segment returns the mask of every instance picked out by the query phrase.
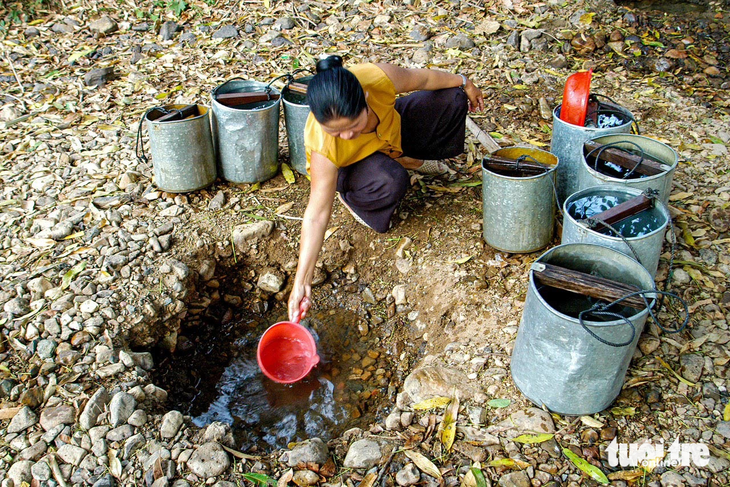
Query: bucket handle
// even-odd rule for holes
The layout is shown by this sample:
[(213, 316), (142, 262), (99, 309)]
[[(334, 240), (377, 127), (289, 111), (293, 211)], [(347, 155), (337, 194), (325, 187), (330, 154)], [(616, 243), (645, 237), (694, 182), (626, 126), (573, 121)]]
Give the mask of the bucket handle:
[(161, 111), (165, 114), (170, 112), (163, 107), (155, 106), (145, 111), (140, 120), (138, 126), (135, 148), (135, 154), (138, 160), (144, 163), (148, 163), (148, 159), (145, 153), (144, 148), (144, 144), (142, 140), (142, 130), (143, 122), (152, 111), (157, 110)]
[[(636, 251), (627, 238), (622, 235), (613, 225), (594, 217), (590, 217), (586, 219), (586, 221), (591, 229), (595, 230), (601, 226), (609, 229), (617, 237), (621, 239), (631, 252), (636, 261), (646, 268), (646, 266), (641, 260)], [(655, 204), (659, 194), (658, 190), (647, 188), (643, 193), (647, 198), (651, 199), (653, 204)]]
[(598, 172), (597, 165), (600, 157), (603, 151), (612, 147), (622, 148), (620, 144), (629, 144), (634, 146), (640, 151), (640, 161), (628, 172), (620, 179), (628, 179), (641, 164), (645, 158), (645, 153), (642, 147), (638, 144), (631, 141), (625, 140), (623, 141), (617, 141), (602, 145), (591, 150), (584, 156), (586, 159), (596, 152), (594, 166), (593, 164), (593, 169)]
[[(619, 313), (608, 311), (609, 308), (631, 297), (640, 296), (644, 301), (647, 310), (654, 322), (663, 332), (672, 334), (680, 332), (684, 330), (689, 321), (690, 315), (688, 304), (680, 297), (670, 292), (654, 289), (652, 290), (643, 290), (630, 293), (608, 304), (597, 303), (587, 310), (584, 310), (579, 313), (578, 318), (581, 327), (593, 337), (600, 342), (611, 347), (620, 348), (631, 344), (636, 336), (636, 327), (629, 319)], [(673, 330), (665, 328), (656, 317), (647, 299), (646, 294), (658, 295), (671, 297), (676, 299), (683, 305), (685, 317), (681, 325), (677, 328)], [(594, 331), (590, 330), (584, 320), (587, 315), (611, 317), (622, 320), (630, 326), (631, 330), (631, 336), (627, 341), (619, 343), (611, 342), (599, 336)]]
[[(600, 111), (611, 113), (614, 113), (622, 115), (627, 116), (632, 123), (632, 130), (636, 135), (640, 135), (640, 129), (637, 121), (633, 114), (627, 110), (622, 110), (609, 107), (607, 109), (604, 104), (604, 108)], [(598, 97), (604, 98), (614, 105), (618, 107), (621, 106), (611, 98), (605, 95), (597, 93), (591, 93), (588, 100), (596, 102), (600, 104), (600, 100), (598, 100)]]

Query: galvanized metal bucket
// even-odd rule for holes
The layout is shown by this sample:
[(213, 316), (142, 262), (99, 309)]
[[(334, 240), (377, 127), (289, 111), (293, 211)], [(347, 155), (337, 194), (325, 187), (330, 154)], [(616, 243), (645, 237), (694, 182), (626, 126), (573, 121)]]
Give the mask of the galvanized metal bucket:
[(554, 167), (544, 173), (529, 177), (514, 177), (491, 171), (482, 162), (483, 228), (483, 237), (489, 246), (502, 251), (516, 253), (534, 252), (548, 245), (553, 236), (556, 204), (555, 197), (555, 174), (559, 164), (556, 156), (546, 151), (530, 147), (510, 147), (498, 150), (493, 155), (513, 159), (524, 156), (533, 158), (539, 162)]
[(199, 115), (182, 120), (157, 122), (157, 118), (170, 111), (183, 109), (186, 105), (168, 105), (149, 110), (144, 117), (150, 140), (150, 150), (153, 166), (156, 186), (165, 192), (178, 193), (194, 191), (209, 186), (216, 178), (216, 162), (210, 126), (209, 111), (205, 106), (197, 105)]
[[(283, 108), (287, 132), (287, 138), (289, 147), (290, 161), (293, 168), (301, 174), (307, 175), (306, 158), (306, 153), (304, 143), (304, 130), (308, 116), (311, 111), (306, 102), (306, 95), (289, 90), (289, 88), (284, 88), (282, 92)], [(313, 76), (307, 76), (293, 80), (294, 82), (305, 83), (309, 81)]]
[(678, 164), (678, 155), (675, 150), (663, 143), (648, 137), (632, 134), (618, 134), (598, 137), (590, 139), (601, 144), (616, 144), (616, 147), (636, 152), (638, 148), (646, 155), (663, 163), (669, 168), (664, 172), (653, 176), (631, 179), (621, 179), (604, 174), (591, 167), (583, 154), (583, 150), (581, 148), (581, 163), (577, 172), (578, 190), (605, 184), (625, 186), (635, 188), (643, 191), (650, 189), (658, 191), (660, 201), (667, 206), (671, 190), (673, 175)]
[(550, 151), (557, 156), (560, 161), (557, 173), (557, 191), (560, 202), (564, 201), (567, 197), (579, 189), (576, 176), (583, 159), (583, 143), (598, 136), (619, 133), (629, 133), (635, 120), (631, 112), (621, 107), (617, 107), (616, 110), (623, 113), (626, 123), (612, 127), (602, 128), (580, 126), (568, 123), (560, 119), (561, 104), (553, 110), (553, 128)]
[[(631, 218), (627, 225), (623, 226), (627, 231), (620, 236), (608, 235), (579, 221), (603, 210), (586, 208), (598, 199), (606, 202), (609, 208), (630, 200), (641, 195), (643, 191), (626, 187), (605, 185), (589, 188), (573, 194), (563, 204), (563, 226), (561, 243), (591, 243), (615, 249), (638, 260), (649, 272), (654, 279), (656, 274), (666, 231), (670, 218), (667, 208), (659, 201), (655, 201), (654, 207), (643, 211)], [(618, 225), (611, 225), (619, 230)]]
[[(266, 90), (268, 85), (257, 81), (238, 79), (232, 79), (214, 89), (212, 93), (212, 124), (218, 157), (218, 163), (221, 176), (228, 181), (236, 183), (253, 183), (265, 181), (276, 175), (279, 168), (278, 157), (279, 99), (253, 103), (234, 108), (223, 105), (216, 100), (218, 94), (257, 92)], [(271, 94), (279, 94), (278, 90), (272, 87)]]
[[(654, 290), (654, 282), (648, 271), (635, 260), (616, 250), (597, 245), (573, 243), (555, 246), (538, 258), (530, 272), (529, 285), (520, 325), (511, 358), (511, 374), (516, 385), (525, 396), (539, 406), (561, 414), (576, 415), (594, 414), (607, 408), (620, 393), (625, 375), (647, 318), (648, 310), (637, 311), (629, 308), (622, 309), (621, 313), (629, 323), (621, 318), (611, 321), (584, 321), (585, 330), (576, 316), (591, 304), (578, 295), (537, 286), (534, 276), (536, 265), (551, 264), (637, 286), (643, 290)], [(592, 333), (606, 342), (624, 345), (618, 347), (606, 344), (590, 334)], [(652, 307), (655, 295), (647, 295), (648, 302)]]

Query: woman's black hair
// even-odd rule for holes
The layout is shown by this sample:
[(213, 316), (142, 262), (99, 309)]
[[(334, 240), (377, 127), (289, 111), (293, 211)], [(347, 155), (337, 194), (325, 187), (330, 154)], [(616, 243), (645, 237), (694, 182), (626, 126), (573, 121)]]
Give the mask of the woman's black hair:
[(337, 118), (343, 118), (354, 119), (366, 109), (367, 105), (363, 89), (355, 75), (343, 67), (343, 62), (341, 56), (333, 55), (319, 61), (316, 66), (317, 74), (309, 81), (307, 89), (307, 102), (316, 120), (320, 123), (325, 123)]

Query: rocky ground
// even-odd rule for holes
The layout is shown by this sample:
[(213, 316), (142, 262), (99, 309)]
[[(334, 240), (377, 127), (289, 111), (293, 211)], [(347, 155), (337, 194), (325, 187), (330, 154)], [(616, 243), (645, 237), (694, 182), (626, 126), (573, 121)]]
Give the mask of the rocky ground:
[[(730, 226), (727, 2), (712, 2), (666, 14), (605, 1), (385, 2), (168, 1), (3, 3), (3, 40), (0, 230), (0, 433), (1, 485), (242, 485), (248, 483), (356, 485), (596, 485), (602, 478), (584, 464), (569, 459), (570, 451), (607, 475), (612, 485), (726, 485), (730, 463), (730, 412), (727, 389), (730, 333), (727, 322)], [(299, 222), (309, 190), (306, 177), (280, 175), (259, 184), (233, 184), (220, 180), (203, 190), (178, 195), (161, 191), (154, 185), (152, 166), (134, 156), (139, 119), (151, 106), (208, 102), (210, 90), (234, 75), (264, 81), (311, 64), (323, 52), (340, 52), (348, 62), (386, 61), (466, 73), (484, 90), (488, 111), (472, 118), (503, 146), (526, 142), (547, 149), (551, 138), (552, 110), (560, 101), (566, 77), (579, 69), (594, 68), (593, 91), (610, 96), (637, 116), (643, 132), (677, 149), (680, 159), (670, 203), (677, 243), (673, 272), (668, 272), (671, 245), (667, 244), (657, 279), (689, 303), (693, 318), (685, 332), (669, 336), (652, 324), (639, 342), (623, 392), (610, 409), (592, 416), (568, 417), (537, 410), (517, 391), (509, 374), (510, 356), (526, 294), (529, 266), (540, 254), (514, 255), (494, 251), (481, 238), (480, 160), (486, 151), (470, 136), (466, 154), (451, 162), (453, 174), (438, 178), (415, 177), (395, 228), (381, 236), (357, 225), (342, 206), (336, 205), (317, 276), (316, 306), (326, 312), (347, 309), (369, 354), (348, 354), (343, 386), (361, 423), (324, 442), (314, 437), (274, 451), (242, 450), (227, 424), (196, 427), (175, 390), (161, 387), (161, 358), (205, 348), (201, 331), (212, 322), (227, 327), (242, 315), (274, 321), (281, 316), (296, 262)], [(712, 454), (706, 467), (617, 468), (609, 466), (607, 448), (614, 437), (620, 442), (704, 442)], [(456, 389), (461, 404), (422, 404), (431, 397), (453, 397)], [(675, 313), (659, 314), (665, 324), (677, 324)], [(281, 125), (281, 162), (289, 159)]]

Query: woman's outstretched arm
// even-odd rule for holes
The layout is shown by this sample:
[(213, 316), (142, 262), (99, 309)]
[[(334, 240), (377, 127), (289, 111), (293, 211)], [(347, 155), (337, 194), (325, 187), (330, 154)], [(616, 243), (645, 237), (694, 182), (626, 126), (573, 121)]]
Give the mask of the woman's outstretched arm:
[[(396, 93), (405, 93), (420, 90), (435, 90), (462, 86), (464, 79), (462, 75), (450, 73), (444, 71), (429, 69), (415, 69), (403, 68), (395, 65), (383, 63), (378, 63), (377, 66), (383, 70), (388, 77), (393, 82)], [(476, 87), (472, 81), (465, 77), (467, 82), (464, 86), (464, 90), (469, 100), (470, 107), (470, 111), (482, 111), (484, 108), (483, 93)]]
[(288, 301), (288, 312), (290, 321), (297, 321), (305, 316), (312, 303), (311, 286), (316, 263), (323, 244), (325, 232), (331, 215), (337, 182), (338, 169), (328, 158), (316, 152), (312, 152), (310, 169), (311, 181), (309, 201), (303, 217), (300, 242), (298, 264), (293, 286)]

